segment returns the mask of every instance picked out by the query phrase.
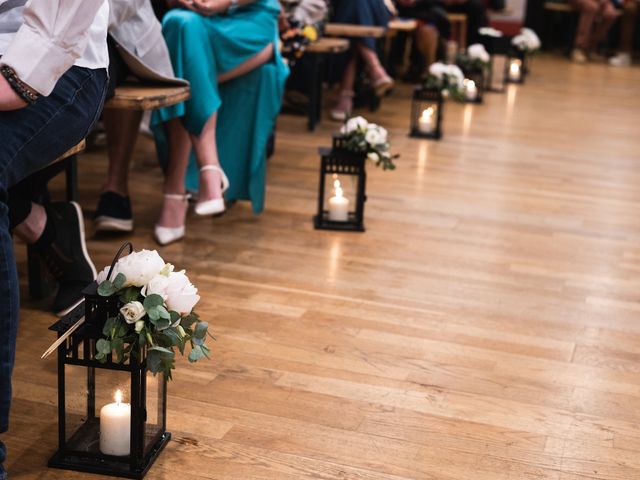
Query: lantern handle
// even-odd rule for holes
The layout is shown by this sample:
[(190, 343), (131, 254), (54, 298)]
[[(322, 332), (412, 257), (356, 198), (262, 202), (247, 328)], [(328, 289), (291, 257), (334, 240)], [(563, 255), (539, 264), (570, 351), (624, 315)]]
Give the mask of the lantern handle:
[(133, 246), (131, 242), (127, 241), (120, 248), (113, 259), (107, 276), (107, 280), (111, 281), (111, 277), (113, 272), (114, 272), (115, 266), (118, 261), (122, 255), (123, 252), (128, 246), (129, 250), (128, 254), (131, 254), (133, 251)]

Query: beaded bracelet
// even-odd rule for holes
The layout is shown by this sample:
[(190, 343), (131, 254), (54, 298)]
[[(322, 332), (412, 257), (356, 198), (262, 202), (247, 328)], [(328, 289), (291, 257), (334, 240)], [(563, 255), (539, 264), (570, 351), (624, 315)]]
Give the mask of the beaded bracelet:
[(23, 100), (28, 104), (34, 104), (38, 98), (38, 94), (32, 91), (25, 83), (21, 81), (12, 68), (6, 65), (0, 66), (0, 72), (4, 77), (14, 92)]

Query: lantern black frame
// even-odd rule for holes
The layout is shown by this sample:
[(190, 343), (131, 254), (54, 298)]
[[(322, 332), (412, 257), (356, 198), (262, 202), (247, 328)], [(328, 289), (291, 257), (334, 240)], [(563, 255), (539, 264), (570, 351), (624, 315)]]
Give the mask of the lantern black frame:
[[(313, 218), (315, 228), (319, 229), (343, 231), (364, 232), (364, 208), (366, 200), (366, 166), (367, 157), (366, 153), (354, 151), (348, 148), (347, 140), (344, 136), (334, 135), (331, 148), (322, 147), (318, 150), (321, 158), (317, 213)], [(355, 206), (355, 210), (349, 212), (348, 221), (334, 221), (329, 219), (329, 211), (324, 208), (326, 183), (326, 176), (335, 174), (355, 176), (357, 180)]]
[(468, 103), (483, 104), (483, 99), (485, 87), (485, 74), (484, 69), (480, 68), (474, 68), (472, 69), (463, 69), (463, 73), (466, 79), (474, 81), (477, 89), (477, 97), (473, 100), (467, 99), (464, 88), (463, 88), (462, 92), (463, 98), (463, 102)]
[[(444, 110), (444, 97), (441, 90), (436, 88), (430, 88), (423, 85), (415, 89), (412, 97), (410, 133), (410, 137), (432, 139), (438, 140), (442, 138), (442, 122)], [(422, 114), (424, 103), (437, 104), (436, 126), (431, 132), (421, 132), (419, 128), (419, 120)]]
[[(103, 337), (102, 332), (105, 320), (118, 314), (121, 303), (117, 297), (102, 297), (97, 294), (98, 283), (94, 282), (83, 291), (85, 301), (49, 328), (61, 336), (84, 316), (85, 322), (59, 346), (57, 351), (58, 383), (58, 449), (48, 462), (48, 467), (135, 479), (143, 478), (172, 436), (166, 429), (167, 381), (163, 375), (159, 380), (162, 389), (158, 431), (148, 438), (146, 431), (147, 413), (147, 379), (146, 350), (140, 349), (137, 356), (132, 355), (127, 363), (115, 363), (109, 354), (106, 362), (102, 363), (95, 359), (97, 341)], [(116, 456), (104, 454), (94, 447), (92, 452), (87, 450), (87, 445), (94, 444), (99, 437), (100, 418), (96, 414), (96, 369), (130, 373), (131, 414), (130, 433), (130, 454), (126, 456)], [(71, 436), (67, 437), (66, 424), (66, 366), (86, 367), (87, 381), (87, 406), (86, 417), (81, 425)], [(127, 245), (132, 249), (131, 244), (124, 244), (113, 263)], [(74, 444), (85, 448), (74, 448)]]
[[(488, 91), (501, 93), (505, 91), (506, 85), (505, 78), (506, 70), (509, 64), (508, 60), (511, 43), (510, 38), (505, 36), (497, 37), (486, 35), (480, 35), (480, 41), (485, 47), (491, 58), (485, 82), (485, 91)], [(503, 60), (505, 63), (505, 67), (502, 72), (496, 71), (494, 67), (497, 60)], [(499, 87), (494, 87), (494, 81), (499, 81)], [(498, 76), (494, 77), (495, 72)]]

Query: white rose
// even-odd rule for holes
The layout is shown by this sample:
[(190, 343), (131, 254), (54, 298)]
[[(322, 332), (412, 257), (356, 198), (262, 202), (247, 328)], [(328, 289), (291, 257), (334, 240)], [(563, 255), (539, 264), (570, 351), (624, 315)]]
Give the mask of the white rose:
[(143, 304), (137, 301), (133, 301), (124, 305), (120, 310), (120, 312), (127, 323), (131, 324), (135, 323), (143, 317), (146, 314)]
[(498, 38), (503, 36), (502, 32), (491, 27), (483, 27), (479, 29), (479, 34)]
[(143, 250), (138, 252), (134, 252), (120, 259), (117, 264), (117, 269), (118, 273), (122, 273), (126, 278), (125, 286), (134, 286), (141, 287), (147, 284), (152, 278), (160, 273), (165, 266), (165, 263), (156, 250)]
[(429, 68), (429, 74), (430, 74), (438, 78), (438, 79), (442, 79), (442, 78), (446, 71), (446, 65), (440, 62), (434, 62)]
[(362, 130), (367, 129), (368, 121), (361, 116), (356, 117), (348, 119), (344, 127), (345, 129), (345, 133), (351, 133), (358, 130)]
[[(106, 266), (102, 271), (98, 273), (96, 280), (99, 286), (103, 281), (107, 280), (108, 273), (110, 268), (110, 266)], [(117, 266), (118, 265), (114, 266), (114, 271), (112, 276), (112, 280), (116, 277), (118, 272), (117, 270)]]
[(166, 303), (169, 309), (177, 312), (182, 315), (189, 314), (200, 299), (197, 288), (191, 283), (186, 275), (184, 270), (171, 273), (168, 279), (168, 284), (166, 290)]
[(154, 294), (160, 295), (165, 302), (167, 298), (167, 289), (169, 285), (169, 277), (171, 276), (172, 272), (168, 274), (170, 275), (165, 275), (161, 273), (153, 277), (143, 288), (141, 292), (144, 296), (148, 296)]
[(522, 28), (521, 33), (527, 40), (529, 46), (531, 50), (536, 50), (540, 48), (541, 44), (540, 40), (538, 36), (535, 31), (529, 28)]
[(370, 161), (377, 164), (380, 160), (380, 156), (375, 152), (369, 152), (367, 156)]
[(489, 63), (490, 57), (483, 44), (476, 43), (469, 46), (467, 50), (467, 53), (471, 59), (478, 59), (484, 63)]
[(378, 129), (371, 129), (366, 131), (365, 138), (366, 142), (372, 145), (379, 145), (379, 144), (383, 143), (382, 138)]

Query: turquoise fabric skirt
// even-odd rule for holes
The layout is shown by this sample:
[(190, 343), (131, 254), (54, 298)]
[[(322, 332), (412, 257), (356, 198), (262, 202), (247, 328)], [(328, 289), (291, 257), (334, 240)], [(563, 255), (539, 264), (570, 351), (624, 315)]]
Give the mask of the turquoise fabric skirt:
[[(187, 79), (191, 86), (191, 99), (174, 106), (156, 110), (151, 118), (161, 164), (166, 165), (168, 158), (168, 147), (163, 124), (172, 118), (179, 118), (190, 133), (198, 135), (212, 114), (218, 110), (217, 129), (217, 143), (220, 162), (230, 181), (230, 187), (225, 196), (227, 200), (251, 200), (254, 213), (261, 212), (264, 205), (266, 144), (281, 106), (281, 101), (288, 70), (278, 52), (277, 19), (279, 8), (277, 0), (260, 0), (240, 8), (232, 15), (206, 17), (187, 10), (175, 9), (168, 12), (163, 19), (163, 32), (168, 46), (176, 76)], [(274, 60), (245, 75), (219, 85), (217, 81), (218, 75), (234, 68), (263, 50), (270, 43), (274, 44)], [(194, 191), (198, 189), (198, 168), (192, 151), (187, 178), (187, 188)]]

